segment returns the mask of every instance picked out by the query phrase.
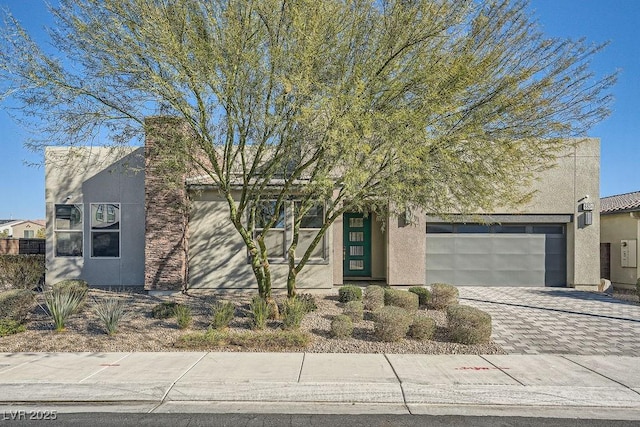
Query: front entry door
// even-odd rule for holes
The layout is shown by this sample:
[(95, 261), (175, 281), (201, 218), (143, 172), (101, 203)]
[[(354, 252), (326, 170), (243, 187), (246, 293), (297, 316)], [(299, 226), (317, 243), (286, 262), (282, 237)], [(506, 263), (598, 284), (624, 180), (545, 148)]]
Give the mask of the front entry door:
[(343, 273), (345, 277), (371, 277), (371, 216), (366, 217), (360, 213), (345, 213), (343, 216), (344, 231), (343, 238)]

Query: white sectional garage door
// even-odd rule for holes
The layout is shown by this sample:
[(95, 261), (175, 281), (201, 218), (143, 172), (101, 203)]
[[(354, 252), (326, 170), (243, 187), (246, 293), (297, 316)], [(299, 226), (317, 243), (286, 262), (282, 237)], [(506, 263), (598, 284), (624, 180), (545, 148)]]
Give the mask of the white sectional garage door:
[(564, 224), (536, 224), (501, 226), (491, 226), (479, 224), (433, 224), (427, 227), (426, 283), (448, 283), (456, 285), (515, 286), (566, 286), (566, 241)]

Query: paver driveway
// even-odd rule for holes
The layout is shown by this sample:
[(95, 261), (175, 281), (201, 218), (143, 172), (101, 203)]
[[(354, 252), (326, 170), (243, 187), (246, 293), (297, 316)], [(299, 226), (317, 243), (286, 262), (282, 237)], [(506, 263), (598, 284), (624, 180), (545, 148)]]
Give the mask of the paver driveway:
[(634, 356), (640, 355), (640, 305), (614, 299), (606, 295), (563, 288), (477, 287), (468, 287), (460, 286), (460, 303), (474, 306), (490, 313), (492, 317), (493, 331), (492, 339), (510, 354), (565, 354), (588, 355), (600, 354)]

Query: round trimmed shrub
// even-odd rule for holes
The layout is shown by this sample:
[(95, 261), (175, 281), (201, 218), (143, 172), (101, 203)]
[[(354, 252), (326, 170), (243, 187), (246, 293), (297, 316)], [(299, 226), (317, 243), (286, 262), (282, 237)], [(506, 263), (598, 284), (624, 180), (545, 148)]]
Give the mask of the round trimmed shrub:
[(331, 322), (331, 336), (341, 339), (351, 337), (353, 330), (353, 320), (348, 316), (343, 314), (341, 315), (334, 316)]
[(77, 279), (66, 279), (68, 280), (63, 280), (52, 285), (52, 290), (61, 289), (67, 289), (73, 292), (87, 293), (89, 288), (87, 282), (83, 280)]
[(374, 285), (370, 285), (365, 288), (364, 295), (364, 308), (371, 311), (374, 311), (384, 306), (384, 302), (385, 290), (382, 286)]
[(464, 305), (453, 305), (448, 307), (446, 313), (450, 335), (453, 341), (464, 344), (471, 344), (486, 343), (490, 340), (492, 328), (491, 317), (489, 314), (476, 308)]
[(419, 305), (422, 306), (426, 306), (429, 304), (431, 297), (431, 293), (428, 289), (419, 286), (409, 287), (408, 291), (417, 295), (418, 295), (419, 301)]
[(158, 319), (165, 319), (170, 318), (175, 316), (175, 311), (178, 306), (178, 302), (163, 302), (158, 304), (153, 307), (151, 313), (153, 318)]
[(0, 319), (5, 319), (14, 321), (22, 324), (26, 319), (29, 313), (35, 306), (35, 294), (31, 290), (22, 288), (23, 289), (14, 289), (6, 291), (0, 293)]
[(374, 312), (374, 334), (380, 341), (390, 342), (399, 341), (405, 337), (412, 322), (413, 318), (410, 312), (402, 308), (394, 306), (385, 306)]
[(433, 318), (422, 316), (416, 316), (413, 321), (409, 329), (408, 335), (413, 338), (419, 340), (428, 340), (432, 339), (435, 333), (436, 329), (436, 324)]
[(362, 300), (362, 290), (360, 287), (353, 285), (346, 285), (339, 288), (339, 301), (343, 303), (350, 302), (348, 301)]
[(385, 289), (384, 302), (386, 306), (391, 306), (400, 307), (410, 311), (417, 311), (419, 307), (419, 298), (417, 294), (409, 292), (404, 290), (388, 288), (389, 289)]
[(435, 283), (431, 285), (431, 299), (430, 304), (431, 308), (438, 310), (445, 309), (450, 306), (458, 304), (458, 299), (459, 293), (458, 289), (454, 286), (448, 284), (440, 283)]
[(347, 303), (346, 302), (343, 310), (343, 314), (347, 315), (353, 322), (357, 322), (363, 320), (364, 316), (364, 305), (362, 301), (351, 301)]

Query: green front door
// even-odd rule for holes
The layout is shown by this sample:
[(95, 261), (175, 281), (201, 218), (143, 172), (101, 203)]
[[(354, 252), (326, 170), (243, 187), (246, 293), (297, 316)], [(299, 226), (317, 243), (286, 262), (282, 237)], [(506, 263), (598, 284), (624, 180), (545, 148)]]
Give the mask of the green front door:
[(345, 213), (343, 216), (344, 231), (343, 240), (343, 273), (345, 277), (371, 277), (371, 216), (366, 217), (360, 213)]

